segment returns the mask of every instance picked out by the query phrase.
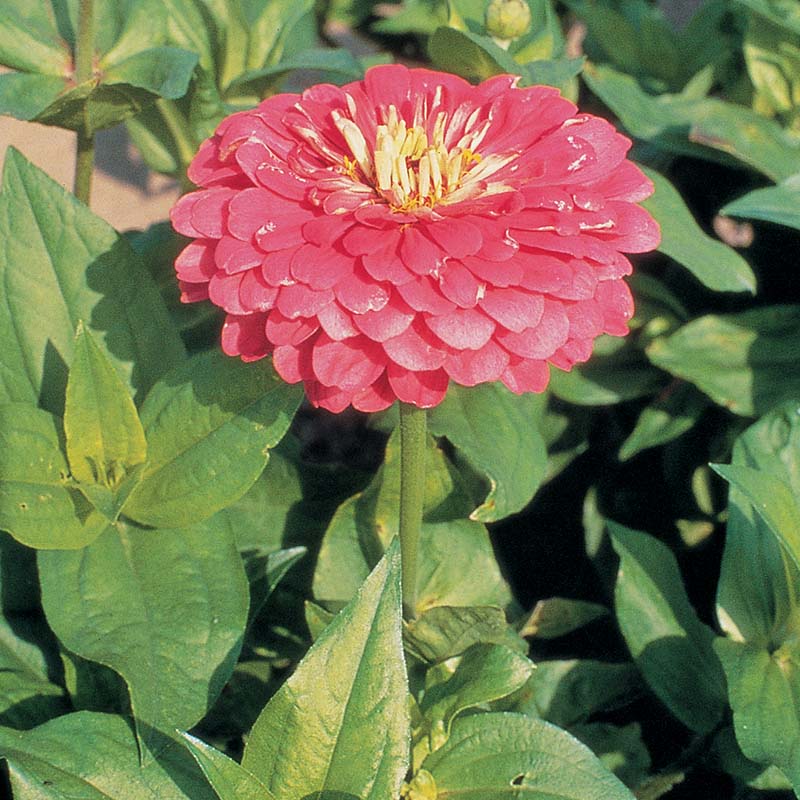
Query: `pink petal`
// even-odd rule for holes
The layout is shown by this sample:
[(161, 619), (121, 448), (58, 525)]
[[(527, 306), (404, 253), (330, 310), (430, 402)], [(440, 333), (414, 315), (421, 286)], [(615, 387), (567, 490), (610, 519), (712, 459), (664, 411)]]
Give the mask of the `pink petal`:
[(403, 333), (384, 342), (383, 347), (387, 355), (399, 366), (407, 369), (420, 371), (435, 370), (442, 366), (447, 354), (445, 346), (430, 332), (421, 320), (415, 320)]
[(385, 307), (378, 311), (368, 311), (363, 314), (355, 314), (352, 321), (359, 330), (372, 340), (382, 342), (403, 332), (411, 323), (416, 313), (399, 297), (394, 293)]
[(436, 282), (427, 276), (422, 277), (416, 277), (413, 281), (401, 284), (396, 286), (397, 291), (410, 307), (417, 311), (423, 311), (435, 314), (447, 314), (457, 306), (442, 295)]
[(179, 287), (181, 292), (180, 299), (182, 303), (186, 303), (199, 302), (208, 299), (209, 296), (207, 283), (191, 283), (183, 281), (179, 281)]
[(242, 316), (228, 314), (224, 322), (221, 335), (221, 344), (223, 352), (231, 356), (239, 356), (248, 361), (256, 360), (268, 355), (272, 348), (265, 336), (265, 324), (266, 314), (253, 314)]
[(191, 208), (191, 221), (194, 228), (204, 236), (211, 238), (220, 238), (224, 232), (229, 213), (229, 203), (237, 194), (235, 190), (227, 188), (214, 188), (204, 191)]
[(339, 341), (331, 339), (323, 332), (316, 340), (313, 347), (312, 364), (315, 376), (324, 386), (334, 386), (350, 392), (362, 389), (372, 384), (385, 369), (385, 357), (381, 348), (365, 337), (354, 337)]
[(245, 273), (239, 289), (239, 294), (241, 305), (251, 311), (265, 312), (273, 308), (278, 295), (279, 289), (268, 284), (258, 270), (252, 270)]
[(620, 251), (628, 253), (639, 253), (651, 251), (657, 247), (660, 241), (660, 229), (658, 225), (646, 210), (634, 204), (615, 201), (610, 201), (608, 205), (611, 210), (617, 214), (618, 224), (615, 230), (616, 237), (613, 245)]
[(215, 255), (214, 242), (200, 239), (192, 242), (184, 248), (175, 261), (175, 267), (178, 278), (184, 281), (194, 283), (205, 283), (215, 274)]
[(340, 307), (337, 302), (330, 303), (318, 313), (317, 318), (322, 328), (331, 339), (340, 340), (358, 335), (359, 331), (353, 323), (352, 315)]
[(306, 395), (310, 403), (315, 407), (320, 407), (337, 414), (341, 412), (350, 405), (353, 398), (353, 393), (349, 391), (340, 389), (337, 387), (327, 387), (317, 381), (310, 381), (305, 383), (305, 389)]
[(591, 342), (604, 331), (604, 313), (601, 304), (592, 299), (578, 302), (573, 304), (565, 304), (565, 308), (570, 324), (570, 340), (577, 339), (587, 339)]
[(544, 359), (548, 358), (567, 341), (569, 334), (569, 321), (562, 304), (545, 298), (542, 317), (537, 326), (519, 333), (499, 330), (495, 336), (496, 341), (513, 354), (529, 359)]
[(226, 183), (240, 179), (240, 171), (237, 165), (223, 164), (219, 158), (219, 140), (215, 137), (203, 142), (189, 167), (187, 173), (189, 180), (197, 186), (208, 187), (213, 185)]
[(481, 383), (498, 380), (505, 370), (510, 360), (509, 354), (491, 339), (480, 350), (465, 350), (450, 354), (444, 364), (444, 368), (452, 380), (464, 386), (474, 386)]
[(319, 290), (331, 288), (354, 271), (355, 267), (355, 258), (331, 247), (320, 247), (307, 244), (300, 247), (294, 254), (291, 261), (291, 269), (293, 277), (299, 281), (308, 284), (311, 288)]
[(276, 305), (279, 311), (290, 320), (300, 317), (312, 317), (333, 300), (333, 292), (329, 289), (317, 291), (303, 284), (296, 284), (289, 286), (281, 286)]
[(316, 333), (319, 329), (319, 324), (316, 319), (299, 318), (295, 319), (288, 319), (278, 312), (273, 310), (267, 317), (265, 328), (266, 337), (274, 346), (285, 345), (298, 345)]
[(552, 231), (529, 231), (518, 229), (513, 229), (512, 234), (520, 244), (547, 252), (568, 254), (577, 258), (588, 258), (601, 263), (609, 263), (614, 260), (616, 251), (612, 247), (595, 237), (583, 234), (572, 236), (564, 236)]
[(233, 274), (259, 266), (262, 262), (265, 254), (261, 251), (249, 244), (231, 236), (224, 236), (219, 240), (215, 253), (216, 265), (229, 274)]
[(399, 249), (399, 254), (406, 267), (413, 272), (420, 275), (427, 275), (435, 273), (443, 263), (444, 253), (418, 230), (417, 226), (410, 226), (402, 232)]
[(567, 342), (549, 359), (550, 363), (562, 370), (568, 371), (577, 363), (581, 363), (586, 361), (590, 358), (593, 348), (593, 340), (579, 339), (572, 339)]
[(192, 212), (194, 207), (204, 192), (198, 191), (183, 195), (172, 208), (170, 212), (170, 218), (172, 226), (177, 232), (189, 237), (202, 238), (203, 234), (195, 228), (192, 218)]
[(272, 193), (262, 188), (247, 188), (237, 193), (232, 199), (229, 205), (229, 213), (228, 228), (231, 234), (242, 241), (251, 242), (257, 231), (267, 224), (273, 217), (285, 214), (286, 202)]
[(483, 242), (483, 238), (478, 227), (466, 221), (455, 218), (449, 218), (438, 222), (424, 226), (425, 234), (432, 239), (451, 257), (460, 258), (474, 254), (480, 250)]
[(342, 241), (345, 250), (352, 255), (362, 255), (386, 248), (396, 248), (401, 237), (398, 229), (382, 230), (361, 225), (356, 225), (348, 230)]
[(495, 323), (478, 309), (465, 309), (457, 308), (447, 314), (441, 315), (424, 315), (425, 323), (443, 342), (458, 350), (477, 350), (481, 348), (488, 342), (495, 330)]
[(302, 229), (302, 234), (306, 241), (319, 246), (327, 246), (344, 237), (346, 233), (352, 229), (353, 223), (352, 219), (344, 218), (340, 216), (334, 216), (322, 214), (304, 222)]
[(273, 354), (273, 364), (277, 372), (286, 382), (291, 384), (314, 379), (314, 374), (311, 362), (311, 348), (305, 346), (299, 347), (291, 345), (282, 345), (275, 347)]
[(489, 261), (481, 257), (467, 257), (462, 262), (479, 281), (499, 287), (514, 286), (520, 283), (523, 272), (523, 267), (517, 258), (502, 262)]
[(413, 281), (418, 277), (407, 269), (398, 255), (394, 246), (376, 251), (361, 256), (361, 262), (366, 272), (377, 281), (387, 281), (397, 286)]
[(485, 286), (475, 278), (473, 274), (460, 263), (456, 261), (448, 261), (442, 270), (439, 279), (439, 286), (444, 296), (452, 302), (464, 308), (475, 307)]
[(264, 162), (257, 168), (256, 177), (260, 184), (284, 198), (298, 202), (302, 200), (313, 184), (309, 181), (276, 160)]
[(622, 336), (628, 333), (628, 322), (633, 315), (634, 311), (633, 299), (629, 287), (621, 280), (615, 281), (604, 281), (598, 284), (595, 298), (602, 309), (604, 318), (604, 331), (609, 334), (617, 336)]
[(377, 311), (385, 307), (389, 300), (389, 291), (387, 287), (374, 281), (361, 269), (356, 269), (353, 273), (342, 279), (334, 288), (334, 292), (338, 301), (347, 309), (356, 314), (362, 314), (368, 311)]
[(381, 411), (392, 405), (396, 398), (386, 375), (385, 370), (380, 377), (371, 385), (360, 390), (353, 396), (352, 403), (353, 407), (358, 410), (363, 412), (370, 413)]
[(500, 378), (505, 386), (517, 395), (526, 392), (532, 392), (539, 393), (545, 390), (549, 381), (549, 369), (546, 361), (538, 360), (513, 359)]
[(518, 261), (524, 270), (519, 284), (529, 291), (552, 295), (563, 299), (576, 300), (585, 299), (593, 297), (597, 286), (597, 278), (596, 271), (584, 262), (566, 257), (526, 251), (521, 251)]
[(430, 408), (436, 406), (444, 399), (448, 384), (448, 376), (444, 370), (426, 371), (419, 372), (409, 371), (390, 363), (387, 368), (387, 375), (391, 388), (399, 400), (415, 405), (421, 408)]
[(288, 286), (295, 282), (291, 272), (291, 262), (299, 246), (289, 248), (273, 252), (266, 254), (262, 263), (262, 275), (268, 283), (274, 286)]
[(491, 317), (499, 323), (512, 331), (519, 333), (538, 324), (543, 312), (544, 302), (540, 295), (512, 288), (499, 288), (487, 287), (484, 296), (479, 302), (480, 307)]
[(245, 273), (240, 273), (231, 276), (218, 271), (210, 280), (208, 288), (209, 297), (214, 304), (222, 308), (228, 313), (236, 315), (244, 315), (250, 313), (252, 309), (245, 307), (240, 300), (239, 290)]

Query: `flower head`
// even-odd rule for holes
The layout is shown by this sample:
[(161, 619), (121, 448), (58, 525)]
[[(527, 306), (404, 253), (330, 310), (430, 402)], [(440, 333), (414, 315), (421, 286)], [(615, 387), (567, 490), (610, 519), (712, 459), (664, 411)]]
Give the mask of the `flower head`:
[(248, 361), (272, 355), (275, 370), (288, 382), (303, 382), (310, 402), (331, 410), (383, 410), (396, 399), (428, 408), (443, 400), (449, 380), (466, 386), (501, 380), (512, 392), (541, 391), (548, 385), (549, 363), (565, 370), (589, 357), (594, 339), (602, 333), (624, 335), (633, 310), (630, 292), (621, 278), (632, 270), (624, 253), (644, 252), (658, 245), (659, 229), (646, 211), (634, 204), (652, 193), (652, 183), (625, 157), (631, 143), (603, 119), (583, 113), (551, 87), (516, 88), (513, 76), (497, 76), (474, 87), (454, 75), (393, 65), (370, 68), (362, 81), (343, 86), (317, 85), (300, 94), (273, 95), (254, 109), (227, 117), (194, 158), (188, 176), (201, 190), (183, 196), (171, 213), (174, 229), (194, 239), (177, 258), (176, 268), (185, 303), (208, 298), (227, 312), (221, 341), (224, 351)]

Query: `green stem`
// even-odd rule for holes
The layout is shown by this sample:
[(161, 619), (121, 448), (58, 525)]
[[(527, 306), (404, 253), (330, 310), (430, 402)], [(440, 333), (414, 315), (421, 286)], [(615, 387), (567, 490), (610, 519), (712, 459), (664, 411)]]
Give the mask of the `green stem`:
[(414, 619), (416, 615), (416, 592), (418, 552), (423, 513), (423, 506), (425, 491), (425, 466), (427, 439), (426, 428), (426, 411), (413, 405), (400, 402), (401, 481), (400, 494), (400, 522), (399, 526), (402, 567), (402, 586), (404, 613), (407, 619)]
[(176, 145), (182, 179), (182, 187), (183, 191), (189, 191), (193, 186), (186, 176), (186, 169), (193, 159), (196, 149), (192, 133), (188, 122), (175, 103), (163, 98), (156, 100), (156, 106), (164, 122)]
[[(75, 83), (81, 84), (91, 79), (94, 73), (94, 15), (93, 0), (80, 0), (79, 6), (78, 29), (75, 50)], [(94, 136), (83, 130), (77, 131), (76, 163), (74, 193), (78, 199), (88, 205), (90, 199), (92, 175), (94, 163)]]

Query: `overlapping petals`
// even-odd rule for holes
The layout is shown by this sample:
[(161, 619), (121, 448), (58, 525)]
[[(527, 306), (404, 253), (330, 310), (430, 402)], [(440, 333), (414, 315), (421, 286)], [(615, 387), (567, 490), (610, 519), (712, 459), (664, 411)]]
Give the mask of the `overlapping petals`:
[(276, 370), (287, 382), (303, 382), (310, 402), (336, 412), (350, 406), (365, 411), (379, 411), (399, 399), (425, 408), (442, 401), (450, 380), (465, 386), (500, 380), (513, 392), (542, 391), (548, 382), (550, 364), (566, 370), (589, 357), (594, 339), (601, 334), (624, 335), (634, 307), (623, 277), (632, 269), (624, 253), (641, 253), (655, 248), (660, 235), (653, 219), (636, 203), (652, 193), (652, 183), (625, 157), (631, 143), (604, 120), (580, 112), (550, 87), (516, 88), (513, 76), (498, 76), (475, 87), (448, 73), (383, 65), (368, 70), (364, 80), (341, 87), (320, 84), (299, 95), (283, 94), (267, 99), (254, 110), (229, 116), (201, 147), (188, 173), (200, 189), (182, 197), (171, 213), (174, 228), (193, 240), (175, 261), (184, 302), (210, 299), (227, 313), (222, 335), (223, 351), (249, 361), (271, 355)]

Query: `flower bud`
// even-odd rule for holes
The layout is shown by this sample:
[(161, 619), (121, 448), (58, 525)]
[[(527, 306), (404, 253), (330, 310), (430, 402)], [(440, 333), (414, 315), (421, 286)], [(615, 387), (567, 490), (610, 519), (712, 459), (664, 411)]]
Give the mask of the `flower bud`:
[(530, 8), (526, 0), (491, 0), (486, 9), (485, 16), (485, 26), (488, 34), (496, 39), (509, 41), (519, 37), (528, 32), (531, 21), (531, 13)]

